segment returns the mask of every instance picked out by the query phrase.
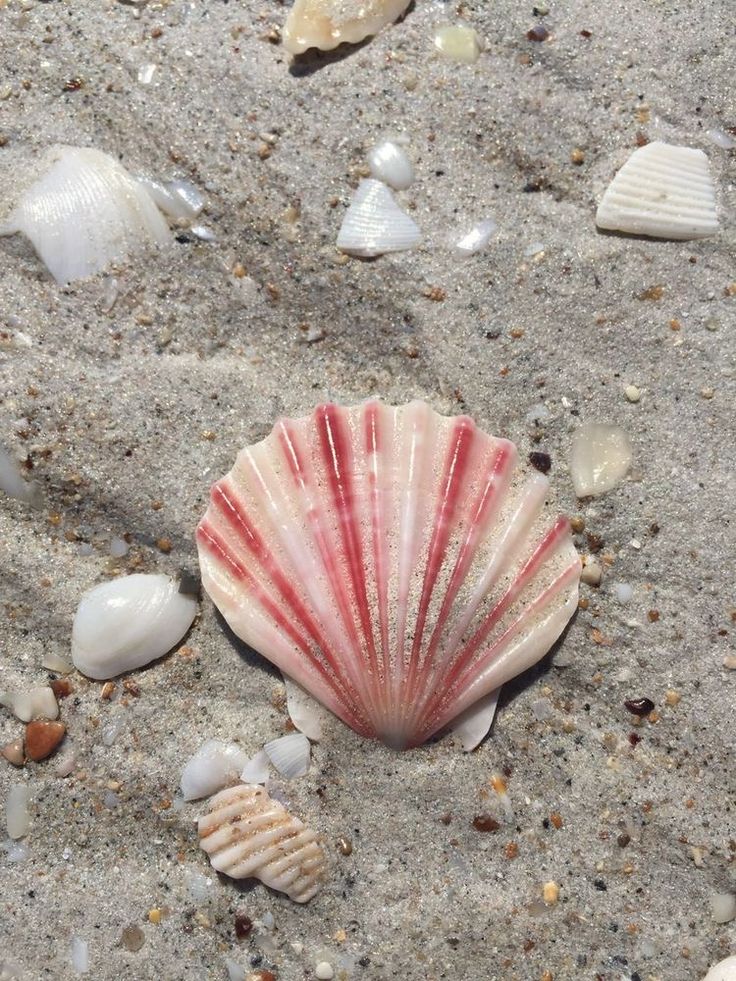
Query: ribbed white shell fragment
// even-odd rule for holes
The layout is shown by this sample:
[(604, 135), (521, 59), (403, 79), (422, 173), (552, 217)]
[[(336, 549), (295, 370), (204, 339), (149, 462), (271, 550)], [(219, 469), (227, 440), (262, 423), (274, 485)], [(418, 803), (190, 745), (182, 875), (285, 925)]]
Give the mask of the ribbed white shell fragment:
[(715, 191), (707, 156), (699, 149), (669, 145), (661, 142), (652, 142), (636, 150), (620, 170), (605, 192), (596, 213), (596, 223), (599, 228), (641, 235), (680, 240), (700, 239), (713, 235), (718, 231)]
[(539, 660), (556, 640), (576, 607), (580, 561), (572, 544), (567, 519), (556, 517), (545, 504), (549, 481), (536, 471), (526, 478), (516, 470), (517, 452), (510, 442), (485, 435), (468, 417), (444, 418), (420, 401), (394, 408), (373, 402), (349, 409), (330, 404), (319, 406), (311, 417), (280, 420), (269, 438), (240, 452), (233, 471), (213, 487), (210, 505), (197, 535), (204, 586), (237, 635), (269, 659), (359, 733), (399, 747), (419, 745), (489, 693)]
[(23, 233), (29, 238), (36, 251), (57, 282), (63, 284), (96, 274), (114, 260), (119, 260), (149, 244), (165, 244), (171, 240), (171, 234), (167, 224), (147, 190), (109, 155), (95, 149), (58, 146), (49, 151), (45, 173), (23, 194), (5, 223), (0, 226), (0, 234)]
[(264, 751), (278, 772), (289, 780), (305, 775), (309, 769), (311, 750), (309, 741), (303, 733), (299, 732), (289, 734), (266, 743)]
[(411, 0), (296, 0), (287, 18), (283, 31), (283, 45), (290, 54), (300, 54), (313, 47), (323, 50), (333, 49), (343, 42), (355, 44), (377, 33), (400, 16), (410, 4)]
[(361, 181), (346, 213), (337, 240), (337, 248), (344, 252), (363, 257), (372, 257), (388, 253), (411, 249), (421, 243), (421, 232), (417, 225), (397, 204), (390, 189), (380, 181), (369, 178)]
[(327, 865), (325, 854), (316, 834), (269, 796), (262, 786), (241, 785), (218, 793), (210, 802), (209, 812), (199, 819), (198, 826), (201, 847), (209, 856), (213, 868), (236, 879), (255, 877), (268, 886), (285, 894), (298, 903), (308, 902), (320, 889), (326, 877)]

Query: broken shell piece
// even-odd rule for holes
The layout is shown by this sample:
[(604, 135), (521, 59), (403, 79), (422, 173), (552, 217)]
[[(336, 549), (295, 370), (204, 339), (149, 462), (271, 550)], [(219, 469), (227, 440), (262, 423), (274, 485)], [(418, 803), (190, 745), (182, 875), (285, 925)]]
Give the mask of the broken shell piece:
[(212, 739), (205, 742), (185, 766), (181, 778), (181, 790), (185, 801), (191, 801), (209, 796), (225, 787), (239, 782), (240, 772), (247, 763), (247, 755), (241, 748), (234, 744)]
[(605, 192), (596, 213), (596, 223), (599, 228), (640, 235), (679, 240), (699, 239), (714, 235), (718, 230), (715, 191), (707, 157), (702, 150), (670, 145), (656, 141), (637, 149), (619, 171)]
[(28, 833), (31, 820), (29, 808), (32, 794), (30, 784), (21, 784), (10, 787), (5, 805), (5, 817), (8, 836), (14, 840), (22, 838)]
[[(37, 483), (22, 479), (19, 463), (0, 445), (0, 489), (10, 497), (37, 508), (41, 506), (43, 502), (40, 488)], [(1, 226), (0, 234), (3, 234)]]
[(247, 761), (240, 776), (241, 782), (252, 784), (265, 784), (269, 777), (269, 758), (264, 750), (261, 750)]
[(320, 889), (326, 876), (326, 856), (316, 834), (269, 796), (261, 786), (241, 785), (221, 792), (210, 801), (209, 812), (199, 819), (198, 826), (201, 847), (209, 856), (213, 868), (236, 879), (255, 877), (269, 887), (285, 893), (293, 900), (300, 903), (308, 902)]
[(20, 232), (26, 235), (56, 281), (61, 284), (93, 275), (108, 265), (151, 243), (162, 245), (172, 240), (168, 225), (148, 192), (112, 157), (95, 149), (58, 146), (49, 151), (44, 175), (25, 192), (5, 223), (0, 226), (0, 235)]
[(388, 253), (411, 249), (421, 242), (421, 233), (417, 225), (397, 204), (390, 189), (380, 181), (368, 178), (361, 181), (345, 214), (337, 240), (337, 248), (344, 252), (363, 257), (372, 257)]
[(625, 432), (618, 427), (604, 424), (589, 424), (580, 428), (574, 435), (570, 459), (570, 468), (576, 495), (580, 498), (599, 495), (615, 487), (627, 475), (632, 459), (632, 451), (629, 439)]
[(19, 738), (11, 741), (1, 747), (0, 752), (5, 759), (13, 765), (18, 767), (23, 766), (25, 761), (23, 740)]
[(450, 60), (466, 64), (471, 64), (477, 61), (482, 50), (481, 40), (475, 30), (466, 26), (446, 24), (438, 26), (434, 32), (434, 44), (437, 50)]
[(304, 418), (280, 420), (266, 440), (242, 450), (231, 473), (213, 486), (210, 505), (196, 532), (204, 586), (236, 634), (278, 666), (360, 734), (399, 748), (420, 745), (483, 697), (538, 661), (556, 640), (577, 606), (580, 560), (571, 541), (569, 522), (545, 506), (550, 482), (540, 473), (519, 473), (517, 452), (512, 443), (485, 434), (466, 416), (445, 419), (421, 401), (394, 408), (374, 401), (351, 408), (326, 403)]
[(408, 188), (414, 180), (414, 169), (405, 151), (395, 143), (388, 141), (375, 145), (368, 153), (367, 160), (371, 175), (374, 179), (379, 180), (397, 190), (403, 190)]
[(290, 54), (300, 54), (313, 47), (323, 50), (330, 50), (345, 42), (356, 44), (375, 34), (394, 21), (407, 9), (412, 0), (295, 0), (282, 32), (284, 46)]
[(478, 746), (488, 733), (492, 724), (496, 711), (501, 689), (499, 688), (482, 698), (454, 720), (451, 727), (451, 732), (460, 742), (464, 752), (470, 752)]
[(264, 751), (278, 772), (288, 779), (292, 779), (305, 775), (309, 769), (310, 761), (310, 746), (309, 741), (301, 732), (289, 734), (269, 742), (264, 746)]
[(161, 211), (171, 218), (184, 222), (190, 222), (198, 216), (204, 207), (205, 199), (195, 186), (185, 181), (179, 180), (164, 183), (148, 177), (142, 177), (137, 180), (149, 194)]
[(288, 677), (284, 676), (287, 699), (287, 710), (293, 725), (311, 741), (317, 742), (322, 738), (323, 726), (330, 716), (326, 709), (298, 684)]
[(8, 708), (21, 721), (28, 722), (35, 718), (56, 719), (59, 714), (58, 704), (52, 688), (46, 686), (32, 688), (26, 692), (18, 692), (14, 693), (8, 692), (0, 694), (0, 704)]
[(713, 966), (712, 966), (702, 981), (736, 981), (736, 955), (729, 957)]
[(469, 256), (481, 250), (486, 247), (490, 240), (497, 231), (498, 227), (496, 223), (493, 219), (485, 219), (476, 224), (473, 228), (456, 243), (455, 249), (461, 256)]
[(194, 597), (179, 592), (178, 583), (166, 575), (135, 574), (115, 579), (94, 587), (83, 595), (75, 615), (72, 632), (72, 659), (76, 668), (91, 679), (104, 680), (145, 665), (169, 652), (187, 632), (196, 614), (197, 602)]

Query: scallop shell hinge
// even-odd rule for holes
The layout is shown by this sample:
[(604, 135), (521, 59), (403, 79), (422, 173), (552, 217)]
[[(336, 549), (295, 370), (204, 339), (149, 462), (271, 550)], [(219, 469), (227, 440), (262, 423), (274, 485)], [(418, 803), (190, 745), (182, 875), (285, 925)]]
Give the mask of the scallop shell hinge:
[(271, 799), (262, 786), (240, 785), (222, 791), (211, 799), (209, 812), (199, 819), (198, 826), (201, 847), (209, 856), (214, 869), (237, 879), (255, 877), (266, 885), (287, 895), (296, 902), (305, 903), (315, 896), (325, 881), (327, 869), (326, 856), (317, 834), (292, 815), (279, 803)]
[(485, 435), (468, 417), (444, 418), (420, 401), (396, 408), (371, 402), (352, 408), (322, 404), (310, 417), (281, 420), (267, 439), (240, 452), (233, 471), (213, 486), (210, 506), (197, 531), (203, 584), (237, 635), (261, 653), (358, 732), (399, 748), (419, 745), (481, 699), (539, 660), (557, 639), (576, 607), (580, 565), (566, 519), (551, 513), (546, 502), (549, 481), (540, 473), (519, 473), (516, 449), (509, 441)]

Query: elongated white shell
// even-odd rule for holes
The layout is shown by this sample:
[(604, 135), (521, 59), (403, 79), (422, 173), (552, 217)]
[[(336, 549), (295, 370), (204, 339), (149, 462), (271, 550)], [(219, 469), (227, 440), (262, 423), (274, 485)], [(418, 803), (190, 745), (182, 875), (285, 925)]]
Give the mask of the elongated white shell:
[(7, 220), (0, 228), (0, 234), (24, 233), (56, 281), (63, 284), (95, 274), (108, 265), (152, 243), (165, 244), (172, 238), (168, 226), (146, 189), (109, 155), (95, 149), (58, 146), (49, 151), (46, 172), (22, 196)]
[(239, 783), (240, 773), (248, 759), (247, 755), (241, 748), (234, 744), (212, 739), (205, 742), (185, 766), (181, 778), (181, 789), (184, 799), (188, 801), (199, 799), (209, 796), (230, 784)]
[(634, 151), (605, 192), (596, 213), (596, 223), (599, 228), (663, 238), (685, 240), (704, 238), (715, 234), (718, 229), (715, 192), (707, 157), (702, 150), (653, 142)]
[(417, 225), (397, 204), (390, 189), (380, 181), (369, 178), (361, 181), (345, 214), (337, 240), (337, 246), (341, 251), (358, 256), (369, 257), (410, 249), (418, 245), (421, 240), (421, 232)]
[(367, 155), (367, 160), (371, 175), (374, 179), (379, 180), (397, 190), (407, 189), (414, 180), (414, 170), (409, 158), (403, 149), (395, 143), (387, 140), (371, 148)]
[(613, 488), (627, 475), (632, 459), (631, 444), (627, 435), (621, 428), (606, 424), (588, 424), (579, 428), (574, 435), (570, 459), (570, 470), (577, 497), (596, 496)]
[(83, 595), (75, 615), (72, 632), (72, 659), (76, 668), (89, 677), (100, 681), (143, 666), (167, 653), (187, 632), (196, 614), (197, 604), (195, 597), (179, 592), (177, 583), (166, 575), (135, 574), (118, 578), (94, 587)]
[(236, 879), (255, 877), (269, 887), (285, 893), (293, 900), (300, 903), (308, 902), (320, 889), (325, 879), (327, 866), (325, 854), (316, 834), (269, 796), (261, 786), (242, 785), (221, 792), (210, 801), (209, 813), (199, 819), (198, 826), (201, 847), (209, 855), (213, 868)]
[(236, 634), (278, 666), (358, 732), (400, 748), (420, 744), (482, 698), (544, 656), (576, 608), (580, 561), (570, 539), (569, 522), (546, 509), (548, 480), (536, 471), (526, 478), (516, 470), (517, 452), (510, 442), (485, 435), (468, 417), (443, 418), (419, 401), (395, 409), (371, 401), (354, 409), (322, 404), (310, 417), (281, 420), (267, 439), (242, 451), (232, 472), (213, 487), (210, 506), (197, 532), (203, 583)]
[(289, 780), (306, 774), (309, 768), (310, 760), (310, 742), (302, 732), (289, 734), (266, 743), (264, 751), (277, 770)]
[(283, 31), (283, 45), (290, 54), (300, 54), (313, 47), (323, 50), (333, 49), (343, 42), (355, 44), (379, 32), (382, 28), (395, 21), (408, 7), (412, 0), (296, 0), (287, 18)]

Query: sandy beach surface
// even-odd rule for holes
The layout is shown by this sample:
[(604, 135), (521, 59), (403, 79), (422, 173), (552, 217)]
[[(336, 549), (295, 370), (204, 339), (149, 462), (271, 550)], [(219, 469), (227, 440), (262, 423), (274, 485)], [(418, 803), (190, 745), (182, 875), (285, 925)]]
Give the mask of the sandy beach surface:
[[(39, 485), (41, 507), (0, 498), (0, 689), (21, 690), (49, 681), (44, 655), (69, 656), (72, 617), (84, 590), (124, 572), (198, 571), (193, 534), (214, 480), (281, 415), (302, 415), (327, 398), (349, 405), (375, 395), (394, 405), (420, 397), (444, 414), (469, 413), (484, 429), (551, 456), (551, 486), (559, 508), (585, 521), (576, 543), (605, 565), (600, 587), (581, 586), (583, 605), (551, 656), (505, 689), (491, 735), (474, 754), (462, 754), (445, 739), (403, 754), (360, 738), (336, 720), (314, 748), (310, 773), (280, 787), (295, 812), (325, 837), (332, 871), (324, 891), (304, 908), (259, 885), (218, 878), (198, 846), (194, 822), (204, 805), (176, 797), (183, 765), (206, 738), (234, 739), (250, 753), (288, 728), (279, 674), (230, 634), (207, 596), (184, 644), (103, 698), (101, 686), (74, 671), (60, 711), (68, 736), (55, 757), (17, 769), (0, 759), (0, 803), (18, 783), (33, 788), (32, 824), (20, 850), (0, 834), (0, 977), (73, 979), (72, 939), (85, 940), (93, 979), (221, 979), (229, 956), (253, 981), (310, 979), (325, 960), (339, 979), (425, 981), (692, 981), (736, 949), (736, 922), (716, 923), (710, 898), (736, 890), (735, 671), (726, 667), (736, 626), (733, 500), (736, 156), (705, 135), (736, 126), (732, 5), (722, 0), (554, 1), (541, 19), (530, 2), (416, 2), (404, 19), (364, 45), (291, 63), (278, 38), (288, 7), (277, 2), (96, 2), (0, 0), (0, 222), (37, 171), (44, 149), (56, 142), (103, 148), (135, 174), (188, 179), (208, 198), (201, 222), (216, 238), (205, 242), (181, 228), (170, 248), (139, 254), (86, 281), (59, 288), (23, 237), (0, 238), (0, 441)], [(597, 232), (595, 205), (619, 166), (647, 138), (705, 149), (717, 186), (720, 232), (701, 242), (655, 241)], [(372, 144), (387, 133), (405, 136), (417, 179), (396, 197), (423, 229), (424, 243), (413, 251), (361, 262), (336, 252), (335, 236)], [(612, 422), (630, 434), (635, 458), (626, 482), (598, 499), (578, 503), (567, 466), (572, 434), (586, 422)], [(461, 20), (482, 35), (486, 49), (472, 66), (448, 62), (431, 48), (434, 25)], [(493, 216), (500, 230), (484, 252), (460, 261), (450, 247), (475, 221)], [(2, 709), (0, 743), (22, 735), (22, 723)], [(639, 723), (623, 703), (646, 696), (656, 712)], [(505, 810), (490, 781), (505, 773), (512, 813)], [(540, 44), (525, 37), (543, 19), (551, 36)], [(483, 834), (472, 823), (489, 814), (501, 827)], [(558, 902), (544, 904), (543, 885), (559, 884)], [(130, 550), (115, 560), (109, 543), (122, 536)], [(77, 764), (65, 778), (56, 767), (72, 751)], [(249, 936), (236, 937), (237, 916), (253, 920)], [(617, 602), (616, 583), (632, 585), (631, 602)], [(348, 856), (334, 845), (343, 835), (353, 842)]]

